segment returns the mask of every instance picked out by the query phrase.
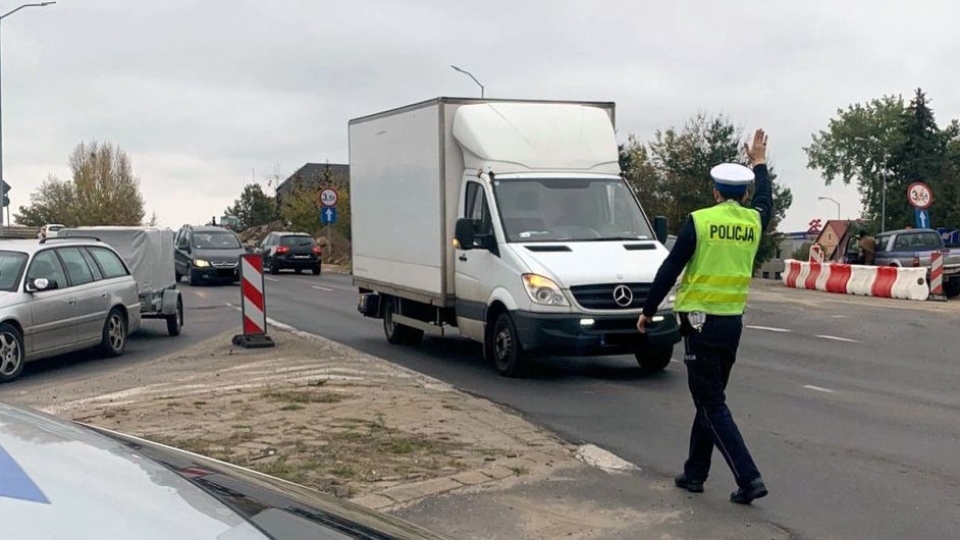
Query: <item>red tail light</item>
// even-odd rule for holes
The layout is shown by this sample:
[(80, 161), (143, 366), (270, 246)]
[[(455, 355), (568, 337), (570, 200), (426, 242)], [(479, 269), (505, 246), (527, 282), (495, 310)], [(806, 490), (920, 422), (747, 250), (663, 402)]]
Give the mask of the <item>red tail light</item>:
[(278, 254), (283, 254), (289, 252), (289, 247), (285, 246), (278, 246), (276, 252)]
[(314, 246), (312, 249), (312, 253), (315, 255), (320, 256), (321, 252), (321, 250), (319, 246)]

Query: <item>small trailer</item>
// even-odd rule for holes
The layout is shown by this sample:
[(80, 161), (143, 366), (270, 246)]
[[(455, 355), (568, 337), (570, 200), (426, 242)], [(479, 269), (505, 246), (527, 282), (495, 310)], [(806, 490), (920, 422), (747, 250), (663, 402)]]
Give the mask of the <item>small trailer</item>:
[(181, 334), (184, 319), (182, 295), (177, 288), (174, 261), (174, 234), (173, 230), (150, 227), (118, 226), (90, 227), (65, 228), (58, 231), (58, 237), (76, 237), (95, 238), (113, 247), (122, 257), (138, 284), (141, 313), (143, 319), (165, 319), (168, 332), (172, 337)]

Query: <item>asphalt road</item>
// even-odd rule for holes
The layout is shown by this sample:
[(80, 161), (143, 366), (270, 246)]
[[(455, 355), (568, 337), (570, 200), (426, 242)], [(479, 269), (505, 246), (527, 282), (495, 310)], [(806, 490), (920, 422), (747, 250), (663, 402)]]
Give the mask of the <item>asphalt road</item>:
[[(960, 302), (942, 304), (864, 299), (785, 289), (766, 284), (754, 287), (740, 357), (728, 389), (728, 400), (772, 494), (745, 511), (750, 519), (768, 521), (794, 532), (798, 538), (888, 539), (919, 538), (956, 538), (960, 521), (960, 356), (955, 345)], [(479, 346), (458, 338), (428, 340), (418, 349), (387, 345), (379, 322), (362, 318), (356, 311), (357, 295), (347, 276), (285, 274), (267, 277), (267, 313), (272, 319), (321, 335), (429, 375), (509, 407), (574, 442), (591, 442), (642, 466), (646, 473), (673, 474), (682, 466), (693, 412), (682, 364), (674, 362), (664, 373), (643, 378), (632, 357), (541, 360), (526, 380), (503, 379), (481, 360)], [(239, 290), (236, 286), (193, 288), (183, 285), (187, 301), (188, 330), (178, 339), (148, 333), (132, 341), (125, 361), (139, 361), (221, 332), (236, 323), (236, 315), (219, 306), (238, 303)], [(726, 466), (715, 453), (715, 466), (703, 499), (717, 508), (732, 508), (727, 498), (734, 485)], [(102, 368), (102, 360), (53, 361), (49, 367), (30, 369), (22, 383)]]
[[(960, 354), (955, 347), (960, 302), (941, 304), (865, 299), (783, 289), (773, 284), (756, 285), (745, 321), (748, 326), (728, 393), (731, 406), (772, 493), (756, 503), (749, 517), (769, 521), (795, 532), (799, 538), (834, 538), (870, 540), (916, 538), (955, 538), (960, 526)], [(357, 296), (348, 276), (285, 274), (267, 277), (268, 315), (273, 319), (385, 358), (510, 407), (575, 442), (590, 442), (608, 449), (650, 471), (672, 476), (683, 463), (693, 413), (682, 364), (674, 362), (664, 373), (643, 378), (632, 357), (539, 360), (529, 379), (503, 379), (481, 360), (479, 346), (461, 339), (429, 339), (418, 349), (387, 345), (379, 322), (360, 317), (356, 310)], [(717, 505), (730, 505), (726, 498), (735, 485), (718, 455), (705, 497)], [(213, 290), (212, 296), (234, 301), (235, 290)]]

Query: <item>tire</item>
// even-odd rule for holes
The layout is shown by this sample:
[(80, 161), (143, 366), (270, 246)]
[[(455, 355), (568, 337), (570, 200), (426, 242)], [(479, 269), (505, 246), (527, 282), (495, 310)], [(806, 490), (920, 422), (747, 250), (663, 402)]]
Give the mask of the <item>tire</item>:
[(0, 326), (0, 382), (6, 382), (11, 381), (20, 376), (23, 371), (25, 363), (24, 355), (23, 338), (19, 331), (13, 326), (7, 323), (2, 323)]
[(122, 312), (117, 308), (113, 308), (109, 313), (104, 325), (100, 348), (103, 353), (110, 357), (117, 357), (122, 355), (125, 349), (127, 338), (127, 322)]
[(271, 259), (269, 266), (269, 270), (272, 275), (277, 275), (280, 271), (280, 269), (275, 260)]
[(514, 322), (508, 313), (502, 313), (495, 321), (493, 329), (488, 335), (485, 347), (488, 357), (493, 363), (499, 374), (505, 377), (519, 377), (525, 373), (527, 366), (527, 356), (522, 349)]
[(316, 276), (321, 274), (322, 270), (323, 269), (319, 266), (318, 266), (312, 269), (313, 276), (314, 275)]
[(421, 330), (393, 322), (393, 315), (397, 313), (396, 300), (391, 298), (386, 300), (384, 307), (383, 323), (385, 336), (388, 342), (395, 345), (406, 345), (415, 346), (421, 344), (425, 333)]
[(183, 275), (178, 272), (176, 272), (175, 275), (175, 283), (178, 283), (182, 281)]
[(300, 274), (302, 274), (303, 270), (299, 268), (297, 268), (296, 270), (295, 268), (295, 273), (299, 275)]
[(168, 334), (171, 336), (177, 336), (181, 334), (184, 319), (182, 299), (178, 297), (176, 313), (166, 318)]
[(949, 298), (960, 296), (960, 280), (953, 280), (951, 281), (944, 282), (943, 287), (944, 294)]
[(664, 370), (670, 364), (673, 352), (673, 345), (658, 345), (645, 348), (635, 353), (635, 357), (641, 369), (644, 374), (653, 374)]
[(200, 282), (198, 278), (194, 275), (192, 268), (188, 268), (187, 273), (187, 279), (190, 286), (198, 286)]

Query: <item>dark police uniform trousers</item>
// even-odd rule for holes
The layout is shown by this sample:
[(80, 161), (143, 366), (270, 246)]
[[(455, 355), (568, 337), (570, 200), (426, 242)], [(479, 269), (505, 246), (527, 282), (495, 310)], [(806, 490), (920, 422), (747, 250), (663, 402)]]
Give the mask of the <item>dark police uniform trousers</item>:
[(690, 316), (680, 313), (681, 325), (684, 336), (685, 354), (684, 360), (688, 373), (688, 384), (696, 409), (696, 414), (691, 432), (689, 456), (684, 466), (684, 473), (689, 479), (706, 480), (710, 467), (713, 448), (717, 447), (733, 473), (739, 486), (744, 487), (761, 476), (746, 446), (725, 400), (725, 391), (731, 371), (735, 362), (743, 328), (742, 315), (728, 316), (706, 315), (701, 328), (691, 325)]

